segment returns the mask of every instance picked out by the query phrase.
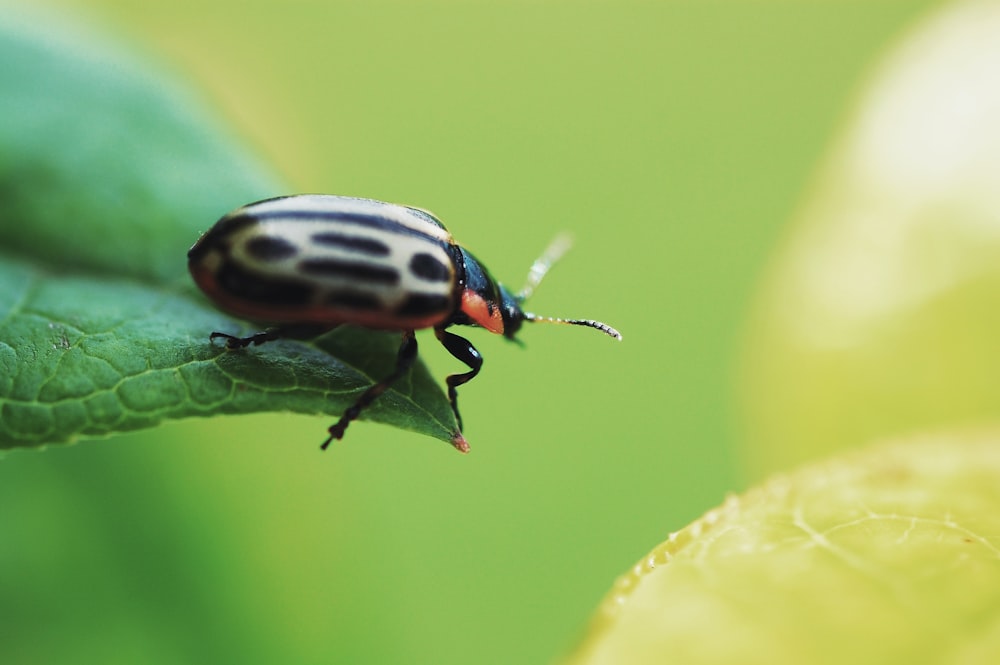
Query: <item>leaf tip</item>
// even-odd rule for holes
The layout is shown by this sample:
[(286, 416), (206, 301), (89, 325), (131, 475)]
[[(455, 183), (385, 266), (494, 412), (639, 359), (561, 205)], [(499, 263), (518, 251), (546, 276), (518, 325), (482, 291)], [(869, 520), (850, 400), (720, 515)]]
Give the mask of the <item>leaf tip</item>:
[(460, 431), (455, 431), (452, 436), (451, 443), (459, 452), (466, 454), (469, 452), (470, 448), (469, 444)]

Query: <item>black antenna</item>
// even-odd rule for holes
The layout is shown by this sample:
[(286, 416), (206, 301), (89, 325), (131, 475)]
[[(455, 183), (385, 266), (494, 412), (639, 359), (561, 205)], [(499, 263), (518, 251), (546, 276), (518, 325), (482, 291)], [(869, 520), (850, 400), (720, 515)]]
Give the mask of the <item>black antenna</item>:
[(593, 320), (569, 319), (565, 319), (553, 317), (543, 317), (528, 313), (524, 313), (525, 321), (534, 322), (553, 323), (584, 326), (594, 328), (620, 341), (622, 337), (621, 333), (614, 328), (602, 322)]
[[(519, 303), (523, 303), (530, 297), (551, 268), (572, 246), (572, 237), (564, 232), (556, 237), (531, 267), (525, 285), (515, 298)], [(621, 333), (613, 327), (598, 321), (586, 319), (566, 319), (554, 317), (545, 317), (525, 312), (524, 320), (531, 322), (553, 323), (584, 326), (597, 329), (618, 340), (622, 339)]]

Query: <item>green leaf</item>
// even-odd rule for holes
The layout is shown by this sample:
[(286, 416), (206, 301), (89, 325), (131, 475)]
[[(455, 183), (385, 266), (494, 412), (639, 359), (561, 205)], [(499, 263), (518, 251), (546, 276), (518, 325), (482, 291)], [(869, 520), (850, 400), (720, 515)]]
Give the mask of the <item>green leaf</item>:
[[(169, 418), (281, 410), (337, 416), (366, 388), (391, 370), (399, 343), (397, 335), (342, 328), (311, 342), (279, 341), (240, 351), (227, 351), (208, 342), (210, 332), (250, 333), (255, 330), (216, 311), (191, 283), (186, 271), (186, 250), (219, 216), (237, 205), (284, 192), (284, 188), (208, 118), (188, 93), (148, 70), (71, 35), (37, 34), (14, 22), (0, 28), (0, 96), (4, 101), (4, 122), (0, 123), (0, 415), (0, 448), (33, 446), (153, 426)], [(412, 373), (381, 398), (362, 416), (452, 442), (459, 431), (446, 396), (419, 362)], [(325, 438), (326, 421), (317, 423), (317, 444)]]
[(755, 663), (771, 665), (897, 663), (1000, 663), (1000, 430), (926, 436), (877, 447), (777, 477), (725, 503), (665, 541), (622, 576), (597, 613), (586, 639), (568, 661), (571, 665), (681, 663), (692, 665)]

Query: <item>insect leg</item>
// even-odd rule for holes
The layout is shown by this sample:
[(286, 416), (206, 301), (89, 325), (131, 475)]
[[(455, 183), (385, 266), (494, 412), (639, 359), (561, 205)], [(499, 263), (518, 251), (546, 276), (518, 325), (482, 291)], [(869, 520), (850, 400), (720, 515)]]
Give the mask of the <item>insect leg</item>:
[(321, 449), (325, 450), (334, 439), (341, 440), (350, 422), (356, 419), (360, 414), (367, 407), (410, 369), (417, 356), (417, 343), (413, 331), (405, 331), (403, 335), (402, 343), (399, 349), (395, 368), (391, 374), (369, 388), (358, 398), (356, 402), (345, 411), (339, 421), (328, 429), (330, 435), (322, 445)]
[(269, 328), (262, 332), (242, 338), (220, 332), (214, 332), (210, 334), (210, 342), (220, 338), (226, 340), (226, 348), (231, 349), (244, 348), (252, 344), (258, 345), (281, 338), (287, 338), (303, 340), (315, 337), (332, 329), (330, 325), (299, 324), (301, 325), (289, 325)]
[(435, 329), (435, 333), (438, 339), (450, 354), (467, 365), (472, 370), (466, 373), (449, 375), (446, 379), (448, 387), (448, 396), (460, 430), (462, 429), (462, 420), (457, 405), (457, 387), (468, 382), (478, 374), (483, 364), (483, 358), (476, 348), (467, 340), (457, 335), (448, 332), (442, 329)]
[(259, 345), (269, 341), (275, 340), (281, 338), (281, 332), (279, 328), (270, 328), (266, 330), (247, 337), (242, 338), (225, 333), (219, 332), (211, 332), (209, 341), (213, 342), (217, 339), (222, 339), (226, 340), (226, 348), (231, 349), (235, 349), (244, 348), (252, 344)]

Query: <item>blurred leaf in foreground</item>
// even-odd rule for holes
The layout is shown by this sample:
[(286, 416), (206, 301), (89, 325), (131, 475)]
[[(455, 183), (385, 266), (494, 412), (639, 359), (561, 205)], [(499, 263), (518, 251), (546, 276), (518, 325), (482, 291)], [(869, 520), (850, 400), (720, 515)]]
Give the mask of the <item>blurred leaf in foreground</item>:
[[(8, 16), (0, 27), (0, 92), (5, 117), (0, 126), (0, 423), (0, 448), (40, 445), (152, 426), (166, 419), (209, 414), (283, 410), (337, 416), (364, 389), (393, 366), (398, 336), (340, 329), (313, 343), (283, 341), (233, 354), (209, 343), (208, 334), (216, 330), (240, 334), (251, 330), (214, 310), (190, 282), (186, 269), (186, 250), (221, 214), (242, 203), (285, 192), (201, 110), (186, 91), (119, 56), (77, 37), (52, 32), (43, 34)], [(379, 400), (364, 416), (449, 441), (457, 427), (445, 395), (420, 363), (413, 372)], [(317, 423), (317, 444), (323, 440), (325, 423)]]
[(659, 546), (618, 581), (598, 612), (587, 638), (568, 663), (574, 665), (666, 663), (704, 664), (947, 663), (1000, 663), (1000, 430), (923, 437), (877, 447), (776, 477), (743, 495), (732, 498)]
[(750, 324), (742, 389), (747, 430), (745, 459), (756, 477), (849, 445), (909, 432), (1000, 417), (1000, 76), (1000, 5), (994, 3), (950, 2), (923, 23), (889, 55), (859, 104), (771, 270)]

